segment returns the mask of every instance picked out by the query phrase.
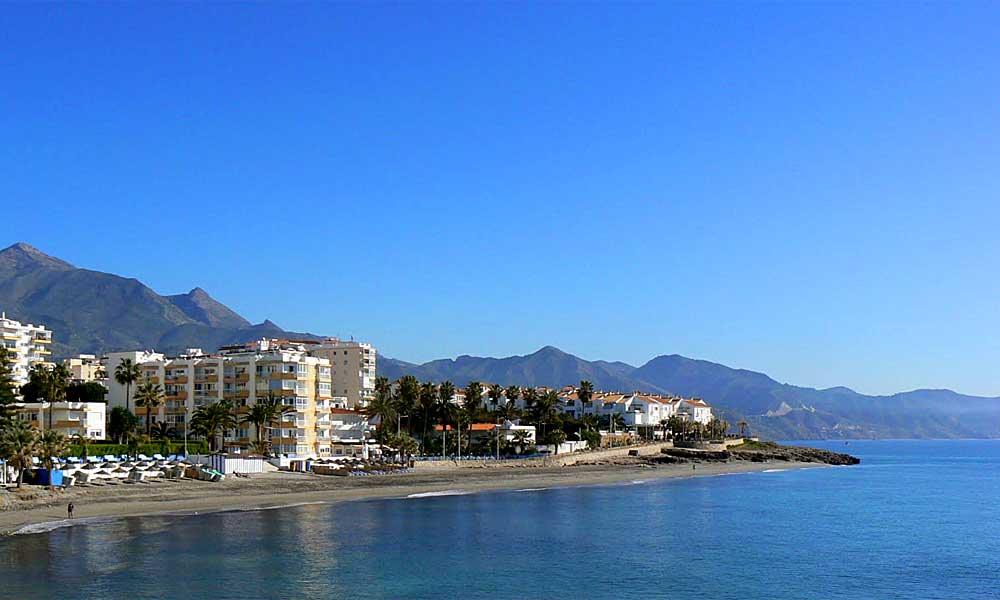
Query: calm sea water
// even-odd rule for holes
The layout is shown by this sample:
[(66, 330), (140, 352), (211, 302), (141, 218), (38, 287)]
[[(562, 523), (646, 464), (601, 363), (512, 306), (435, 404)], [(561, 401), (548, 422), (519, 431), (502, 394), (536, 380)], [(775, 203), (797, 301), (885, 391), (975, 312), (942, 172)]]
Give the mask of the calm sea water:
[(300, 506), (276, 510), (183, 517), (134, 518), (0, 540), (0, 598), (34, 598), (616, 598), (725, 599), (1000, 598), (1000, 441), (877, 441), (813, 444), (861, 456), (861, 466), (748, 474), (617, 485)]

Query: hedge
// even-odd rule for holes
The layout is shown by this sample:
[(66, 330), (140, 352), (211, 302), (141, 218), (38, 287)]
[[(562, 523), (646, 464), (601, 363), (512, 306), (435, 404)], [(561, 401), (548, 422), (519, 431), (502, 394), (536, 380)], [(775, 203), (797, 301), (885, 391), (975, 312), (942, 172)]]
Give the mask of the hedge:
[[(65, 456), (83, 457), (86, 452), (86, 456), (125, 455), (133, 453), (144, 454), (148, 456), (159, 453), (165, 455), (184, 453), (184, 442), (152, 442), (130, 447), (124, 444), (87, 444), (85, 448), (78, 444), (70, 444), (69, 449)], [(188, 454), (207, 454), (209, 449), (206, 441), (187, 441)]]

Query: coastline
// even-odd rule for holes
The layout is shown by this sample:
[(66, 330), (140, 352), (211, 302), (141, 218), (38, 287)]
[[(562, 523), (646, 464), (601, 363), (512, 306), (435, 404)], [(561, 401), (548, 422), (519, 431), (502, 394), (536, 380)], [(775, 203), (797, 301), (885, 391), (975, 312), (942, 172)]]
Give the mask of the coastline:
[[(644, 465), (582, 465), (567, 467), (518, 468), (465, 468), (442, 471), (420, 471), (370, 478), (345, 478), (293, 473), (273, 473), (245, 479), (231, 478), (219, 483), (195, 482), (146, 486), (120, 486), (65, 493), (37, 502), (37, 506), (0, 512), (0, 536), (15, 534), (27, 527), (25, 534), (45, 532), (55, 528), (117, 518), (165, 515), (191, 515), (216, 512), (273, 509), (291, 505), (399, 498), (410, 498), (483, 492), (617, 484), (658, 479), (676, 479), (795, 469), (824, 467), (829, 465), (812, 462), (752, 462), (743, 460), (721, 463), (701, 463), (693, 470), (690, 464)], [(66, 504), (74, 501), (77, 517), (73, 522), (65, 519)]]

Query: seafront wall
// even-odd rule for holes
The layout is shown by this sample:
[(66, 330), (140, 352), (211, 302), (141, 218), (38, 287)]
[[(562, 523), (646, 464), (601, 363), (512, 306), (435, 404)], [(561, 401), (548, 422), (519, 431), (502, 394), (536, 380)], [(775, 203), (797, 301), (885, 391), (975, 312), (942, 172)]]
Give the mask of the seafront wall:
[(572, 465), (581, 462), (590, 462), (625, 457), (635, 452), (640, 456), (658, 455), (661, 449), (674, 447), (672, 442), (659, 442), (647, 444), (554, 455), (539, 458), (494, 460), (457, 460), (418, 461), (414, 464), (414, 468), (420, 471), (429, 471), (476, 468), (545, 467), (555, 467)]

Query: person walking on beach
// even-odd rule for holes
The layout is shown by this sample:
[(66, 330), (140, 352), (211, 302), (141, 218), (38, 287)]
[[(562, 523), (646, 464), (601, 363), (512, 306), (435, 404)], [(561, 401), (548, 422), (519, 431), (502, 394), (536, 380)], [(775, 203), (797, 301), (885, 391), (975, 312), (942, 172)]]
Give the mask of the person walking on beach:
[(74, 505), (71, 501), (67, 506), (68, 518), (73, 520), (74, 516)]

